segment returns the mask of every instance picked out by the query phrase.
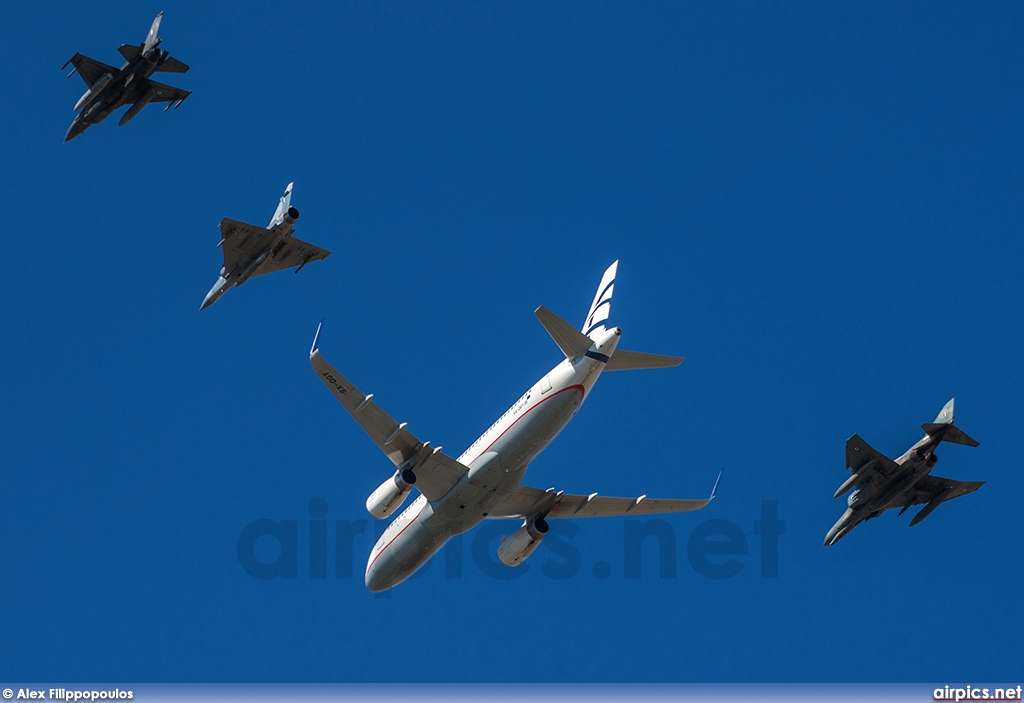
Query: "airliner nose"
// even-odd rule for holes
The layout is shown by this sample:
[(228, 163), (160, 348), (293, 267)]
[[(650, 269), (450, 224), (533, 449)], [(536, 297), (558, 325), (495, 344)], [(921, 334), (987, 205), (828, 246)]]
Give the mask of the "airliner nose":
[(372, 592), (380, 592), (387, 589), (389, 586), (380, 575), (379, 571), (371, 566), (367, 570), (365, 575), (364, 582), (368, 590)]

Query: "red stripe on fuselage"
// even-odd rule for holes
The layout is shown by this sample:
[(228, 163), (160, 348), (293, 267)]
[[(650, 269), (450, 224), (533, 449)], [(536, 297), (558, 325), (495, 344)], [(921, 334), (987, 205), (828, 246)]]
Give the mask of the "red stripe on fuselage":
[(373, 558), (367, 566), (367, 572), (383, 552), (407, 529), (417, 520), (422, 513), (423, 509), (426, 505), (426, 501), (415, 516), (410, 520), (408, 524), (401, 529)]
[(543, 398), (533, 406), (526, 410), (485, 448), (481, 451), (479, 455), (470, 462), (466, 462), (465, 466), (469, 466), (484, 454), (506, 433), (518, 422), (526, 416), (530, 412), (541, 404), (566, 391), (576, 389), (581, 393), (581, 403), (585, 393), (585, 388), (579, 384), (569, 386), (551, 394), (547, 398)]

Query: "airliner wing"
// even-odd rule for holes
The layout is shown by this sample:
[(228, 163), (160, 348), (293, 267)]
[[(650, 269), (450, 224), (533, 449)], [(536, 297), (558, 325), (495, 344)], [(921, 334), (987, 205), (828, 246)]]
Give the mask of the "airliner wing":
[(553, 488), (546, 491), (520, 485), (509, 496), (499, 508), (491, 512), (490, 518), (525, 518), (534, 516), (543, 511), (543, 506), (554, 498), (554, 502), (544, 517), (551, 518), (575, 518), (605, 516), (638, 515), (692, 511), (705, 507), (714, 496), (698, 500), (674, 499), (653, 499), (642, 496), (636, 498), (606, 497), (597, 494), (585, 495), (555, 494)]
[(417, 479), (415, 486), (430, 501), (438, 500), (446, 494), (469, 469), (440, 451), (440, 447), (431, 450), (428, 443), (421, 442), (406, 429), (406, 423), (398, 423), (374, 402), (372, 394), (365, 395), (322, 358), (315, 339), (310, 354), (310, 363), (322, 381), (380, 449), (384, 452), (396, 467), (401, 467), (416, 459), (415, 472)]

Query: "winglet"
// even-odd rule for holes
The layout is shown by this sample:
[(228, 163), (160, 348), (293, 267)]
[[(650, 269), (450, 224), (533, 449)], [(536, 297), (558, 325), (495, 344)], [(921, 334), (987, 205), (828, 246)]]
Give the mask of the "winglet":
[(318, 325), (310, 350), (310, 357), (317, 351), (318, 347), (317, 348), (318, 339), (323, 323), (323, 318)]
[(723, 473), (724, 473), (724, 469), (721, 469), (713, 487), (713, 489), (709, 498), (709, 502), (714, 499), (719, 483)]

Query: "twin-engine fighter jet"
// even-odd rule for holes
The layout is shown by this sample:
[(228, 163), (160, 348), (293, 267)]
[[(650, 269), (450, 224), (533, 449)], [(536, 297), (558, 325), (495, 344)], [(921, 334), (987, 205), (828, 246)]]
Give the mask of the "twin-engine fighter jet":
[(76, 116), (65, 137), (65, 142), (79, 135), (92, 125), (103, 121), (115, 110), (127, 104), (133, 105), (118, 122), (120, 127), (131, 120), (150, 102), (167, 102), (165, 111), (173, 106), (177, 108), (192, 93), (150, 80), (150, 76), (155, 72), (186, 73), (190, 67), (171, 57), (168, 52), (160, 50), (158, 32), (163, 13), (161, 11), (155, 18), (144, 42), (139, 45), (124, 44), (117, 49), (126, 61), (119, 70), (77, 52), (63, 67), (73, 64), (74, 68), (68, 77), (77, 72), (87, 84), (87, 90), (77, 102), (74, 111), (82, 111)]
[(227, 289), (242, 285), (251, 277), (297, 266), (296, 273), (310, 262), (324, 259), (332, 253), (293, 237), (293, 227), (299, 216), (299, 211), (290, 205), (293, 184), (289, 183), (267, 228), (256, 226), (225, 217), (220, 223), (221, 241), (217, 246), (223, 249), (224, 263), (218, 280), (206, 295), (200, 310), (207, 308), (219, 299)]
[(367, 499), (366, 508), (375, 518), (386, 518), (399, 508), (415, 485), (421, 494), (389, 525), (369, 555), (364, 584), (372, 591), (382, 591), (402, 582), (426, 562), (454, 535), (465, 532), (486, 518), (518, 518), (524, 522), (511, 536), (503, 539), (497, 557), (509, 567), (522, 563), (537, 547), (549, 528), (547, 519), (679, 512), (700, 509), (712, 499), (692, 500), (599, 497), (597, 493), (573, 496), (554, 489), (542, 490), (520, 485), (529, 464), (575, 415), (602, 371), (677, 366), (682, 358), (617, 350), (621, 329), (606, 329), (618, 261), (606, 270), (581, 332), (542, 305), (534, 312), (566, 358), (538, 381), (456, 460), (412, 435), (405, 422), (399, 424), (323, 359), (317, 345), (319, 327), (310, 352), (310, 362), (319, 377), (396, 467), (394, 475), (387, 478)]
[(854, 435), (846, 441), (846, 463), (853, 473), (835, 492), (835, 499), (851, 488), (855, 488), (848, 498), (848, 508), (827, 534), (824, 543), (825, 547), (834, 544), (862, 521), (874, 518), (891, 508), (900, 508), (900, 515), (913, 505), (926, 504), (910, 522), (911, 527), (918, 524), (941, 503), (977, 490), (985, 482), (963, 482), (934, 476), (929, 473), (937, 460), (935, 450), (942, 441), (977, 447), (977, 442), (954, 425), (954, 399), (950, 399), (933, 422), (921, 425), (926, 435), (895, 461), (871, 448), (859, 435)]

